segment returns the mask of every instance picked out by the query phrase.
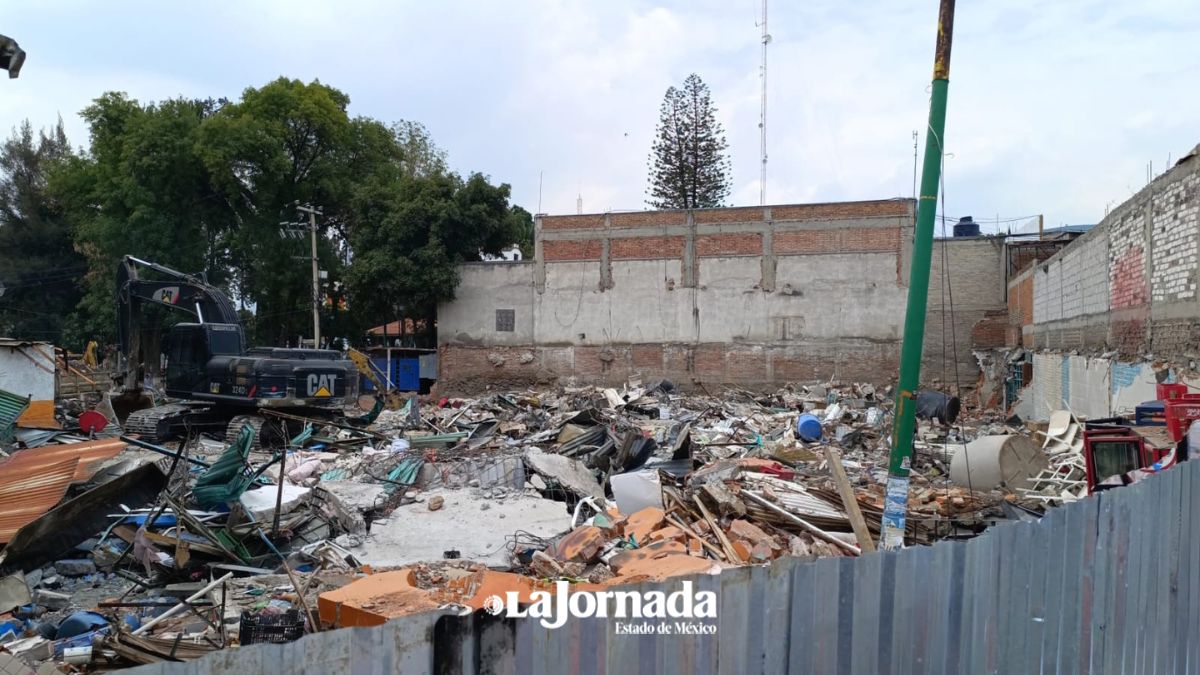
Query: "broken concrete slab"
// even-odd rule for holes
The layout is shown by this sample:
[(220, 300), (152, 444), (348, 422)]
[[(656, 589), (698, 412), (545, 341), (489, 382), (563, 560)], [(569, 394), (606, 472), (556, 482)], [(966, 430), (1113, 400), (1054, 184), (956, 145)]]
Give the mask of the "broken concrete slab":
[(59, 610), (68, 607), (71, 603), (72, 597), (70, 594), (57, 592), (44, 589), (38, 589), (33, 596), (33, 602), (50, 610)]
[[(270, 486), (259, 489), (247, 491), (240, 498), (241, 505), (253, 516), (255, 520), (261, 522), (273, 518), (275, 512), (279, 486)], [(280, 508), (280, 515), (287, 514), (308, 498), (311, 488), (296, 486), (284, 483), (282, 501)]]
[(584, 463), (578, 460), (560, 455), (546, 453), (537, 448), (531, 448), (522, 455), (529, 469), (581, 497), (591, 497), (598, 500), (604, 500), (604, 491), (593, 474)]
[(428, 462), (423, 465), (418, 473), (417, 484), (425, 489), (442, 488), (477, 487), (485, 488), (499, 486), (518, 490), (523, 489), (525, 480), (525, 466), (520, 455), (492, 457), (450, 462)]
[(22, 605), (28, 604), (31, 600), (30, 588), (25, 577), (20, 572), (0, 579), (0, 613), (4, 613)]
[[(367, 541), (354, 553), (363, 563), (375, 566), (402, 565), (425, 561), (442, 560), (445, 550), (459, 550), (463, 559), (479, 561), (491, 567), (506, 568), (510, 566), (506, 540), (519, 529), (533, 536), (549, 539), (558, 535), (569, 527), (570, 516), (563, 503), (522, 495), (515, 495), (501, 501), (493, 501), (471, 494), (469, 490), (446, 490), (432, 494), (444, 497), (444, 508), (430, 512), (424, 503), (403, 505), (394, 510), (386, 524), (374, 523)], [(479, 509), (482, 503), (490, 503), (490, 509), (483, 513)]]
[(333, 494), (343, 506), (364, 513), (373, 510), (380, 505), (386, 492), (386, 486), (381, 484), (367, 483), (349, 480), (328, 480), (320, 482), (318, 487)]

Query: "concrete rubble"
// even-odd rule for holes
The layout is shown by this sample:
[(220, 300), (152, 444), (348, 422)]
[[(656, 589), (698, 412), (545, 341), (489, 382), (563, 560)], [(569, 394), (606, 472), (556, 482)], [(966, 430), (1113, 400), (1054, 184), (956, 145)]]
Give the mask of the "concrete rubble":
[[(316, 630), (379, 624), (397, 616), (455, 605), (479, 610), (490, 595), (513, 590), (524, 598), (561, 580), (574, 592), (767, 563), (782, 557), (858, 556), (874, 550), (883, 512), (892, 411), (891, 390), (844, 383), (786, 387), (768, 395), (739, 390), (681, 392), (668, 380), (644, 385), (634, 379), (621, 388), (578, 387), (493, 392), (472, 399), (429, 398), (408, 410), (384, 410), (371, 423), (322, 425), (297, 418), (288, 447), (242, 446), (202, 434), (161, 447), (123, 436), (115, 423), (96, 435), (118, 445), (98, 451), (67, 429), (6, 449), (13, 457), (0, 462), (0, 487), (20, 484), (22, 467), (43, 453), (77, 453), (58, 502), (41, 505), (10, 535), (0, 557), (0, 637), (0, 652), (33, 668), (71, 662), (99, 669), (195, 658), (209, 652), (258, 641), (287, 641)], [(1040, 426), (973, 409), (960, 410), (956, 397), (937, 395), (918, 426), (905, 543), (913, 545), (973, 536), (999, 520), (1037, 517), (1046, 507), (1088, 495), (1082, 440), (1085, 423), (1065, 413)], [(146, 490), (103, 490), (131, 474)]]

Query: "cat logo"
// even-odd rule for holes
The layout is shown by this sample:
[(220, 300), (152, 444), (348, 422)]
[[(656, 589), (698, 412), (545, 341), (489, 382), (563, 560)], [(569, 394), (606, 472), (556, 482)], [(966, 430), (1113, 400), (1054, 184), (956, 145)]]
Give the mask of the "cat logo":
[(310, 374), (307, 378), (307, 388), (308, 396), (313, 397), (329, 397), (333, 395), (332, 393), (336, 379), (335, 374)]
[(166, 287), (155, 291), (152, 295), (152, 300), (165, 304), (172, 305), (177, 304), (179, 300), (179, 287)]

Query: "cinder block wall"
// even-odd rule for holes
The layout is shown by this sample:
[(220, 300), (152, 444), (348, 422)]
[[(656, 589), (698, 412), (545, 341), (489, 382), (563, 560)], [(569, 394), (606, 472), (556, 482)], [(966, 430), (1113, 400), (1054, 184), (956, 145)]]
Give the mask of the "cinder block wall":
[[(619, 382), (630, 376), (668, 377), (681, 385), (729, 383), (752, 387), (773, 387), (788, 382), (833, 379), (886, 382), (896, 378), (905, 304), (914, 212), (911, 199), (842, 203), (537, 217), (534, 261), (523, 263), (473, 263), (464, 265), (456, 300), (439, 307), (440, 379), (446, 387), (557, 381), (572, 377), (582, 382)], [(963, 250), (972, 260), (955, 264), (979, 274), (981, 265), (995, 265), (981, 276), (954, 275), (955, 307), (983, 316), (984, 297), (995, 300), (991, 309), (1004, 309), (1001, 256), (995, 243), (951, 241), (951, 256)], [(975, 320), (961, 319), (959, 358), (966, 362)], [(506, 317), (511, 309), (512, 325), (498, 323), (498, 310)], [(941, 306), (930, 306), (940, 323)], [(935, 270), (934, 289), (942, 277)], [(963, 380), (974, 383), (975, 371)]]
[[(1051, 258), (1033, 267), (1033, 323), (1024, 327), (1025, 345), (1045, 350), (1114, 350), (1125, 358), (1147, 356), (1184, 363), (1200, 359), (1200, 299), (1197, 295), (1198, 249), (1200, 242), (1200, 157), (1194, 152), (1115, 209), (1095, 228)], [(1009, 282), (1009, 302), (1023, 280), (1020, 275)]]

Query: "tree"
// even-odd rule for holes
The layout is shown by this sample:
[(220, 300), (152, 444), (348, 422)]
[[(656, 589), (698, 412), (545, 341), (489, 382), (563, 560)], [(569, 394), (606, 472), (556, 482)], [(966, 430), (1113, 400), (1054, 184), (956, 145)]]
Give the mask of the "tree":
[(74, 250), (72, 230), (60, 204), (48, 193), (48, 177), (55, 167), (69, 158), (71, 150), (60, 118), (52, 129), (34, 134), (31, 123), (27, 119), (0, 148), (0, 280), (6, 288), (0, 298), (0, 336), (51, 341), (60, 344), (67, 342), (81, 348), (78, 340), (67, 340), (67, 319), (80, 299), (79, 281), (86, 271), (85, 259)]
[(293, 202), (310, 202), (324, 208), (319, 220), (318, 253), (319, 267), (329, 273), (325, 283), (339, 282), (348, 252), (347, 239), (351, 223), (348, 199), (364, 178), (390, 166), (397, 171), (402, 157), (393, 135), (382, 123), (366, 118), (350, 118), (346, 111), (350, 98), (341, 91), (320, 83), (279, 78), (260, 88), (247, 88), (238, 102), (226, 106), (204, 125), (198, 150), (237, 218), (237, 229), (230, 242), (230, 263), (236, 271), (232, 282), (239, 298), (256, 306), (253, 340), (263, 344), (280, 344), (297, 335), (311, 335), (311, 269), (302, 261), (310, 255), (309, 243), (281, 238), (279, 222), (296, 220)]
[(89, 269), (75, 327), (82, 336), (111, 340), (115, 337), (115, 271), (120, 258), (129, 254), (184, 271), (205, 273), (214, 284), (226, 281), (229, 264), (229, 240), (236, 223), (234, 210), (215, 185), (211, 174), (195, 151), (203, 124), (224, 105), (224, 101), (176, 99), (143, 105), (121, 93), (110, 92), (101, 96), (81, 112), (91, 131), (90, 152), (69, 158), (50, 177), (50, 188), (75, 227), (75, 245), (87, 257)]
[(427, 129), (418, 122), (402, 120), (391, 125), (391, 130), (401, 153), (402, 171), (404, 175), (409, 177), (426, 176), (447, 172), (446, 152), (434, 143)]
[(464, 179), (455, 174), (438, 173), (426, 176), (376, 176), (357, 192), (355, 200), (355, 226), (351, 233), (354, 255), (346, 275), (352, 306), (378, 318), (380, 323), (403, 317), (425, 319), (431, 324), (439, 302), (453, 299), (459, 279), (457, 264), (479, 259), (479, 253), (495, 254), (517, 241), (516, 225), (522, 220), (509, 206), (510, 185), (494, 185), (478, 172)]
[(680, 89), (668, 87), (660, 111), (660, 116), (650, 157), (649, 204), (658, 209), (704, 208), (722, 206), (730, 191), (730, 162), (726, 155), (727, 145), (722, 127), (716, 119), (716, 110), (711, 101), (709, 89), (696, 74), (690, 74)]

